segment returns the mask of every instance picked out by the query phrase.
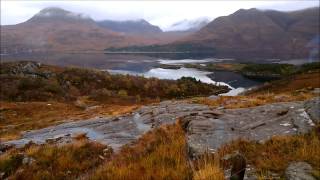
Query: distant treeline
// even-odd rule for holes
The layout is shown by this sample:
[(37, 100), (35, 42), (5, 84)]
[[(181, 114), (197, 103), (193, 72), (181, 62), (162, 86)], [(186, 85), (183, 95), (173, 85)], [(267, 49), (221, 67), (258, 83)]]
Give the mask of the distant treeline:
[[(299, 73), (301, 73), (313, 70), (320, 70), (320, 62), (314, 62), (312, 63), (308, 63), (300, 65), (284, 64), (273, 63), (271, 64), (244, 63), (209, 63), (204, 66), (197, 64), (185, 64), (184, 67), (189, 68), (194, 68), (207, 71), (230, 71), (237, 72), (248, 78), (257, 80), (266, 81), (280, 79), (284, 77)], [(162, 65), (159, 67), (170, 69), (174, 69), (179, 68), (179, 66), (171, 65)]]

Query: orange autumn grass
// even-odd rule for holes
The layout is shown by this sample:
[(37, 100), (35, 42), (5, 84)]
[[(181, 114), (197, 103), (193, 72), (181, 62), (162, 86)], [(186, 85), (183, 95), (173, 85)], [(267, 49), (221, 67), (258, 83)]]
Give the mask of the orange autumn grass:
[(119, 154), (115, 155), (109, 162), (107, 162), (102, 166), (93, 174), (92, 179), (107, 179), (120, 180), (124, 179), (137, 180), (162, 179), (170, 179), (175, 180), (192, 179), (192, 171), (189, 165), (186, 148), (186, 141), (184, 133), (181, 127), (177, 125), (172, 125), (170, 126), (164, 126), (147, 133), (138, 140), (138, 142), (131, 147), (124, 147)]
[(276, 136), (272, 138), (264, 143), (248, 142), (250, 141), (239, 140), (227, 145), (220, 149), (218, 153), (222, 157), (227, 154), (237, 151), (243, 154), (247, 158), (247, 163), (256, 168), (258, 177), (267, 178), (266, 176), (267, 172), (273, 172), (283, 176), (286, 168), (290, 162), (297, 161), (303, 161), (311, 164), (315, 171), (315, 176), (320, 177), (320, 127), (319, 125), (314, 129), (310, 133), (302, 135), (286, 136)]
[[(106, 146), (93, 142), (89, 142), (87, 139), (83, 139), (64, 146), (47, 144), (45, 145), (34, 145), (21, 149), (14, 149), (1, 155), (0, 158), (0, 171), (5, 174), (3, 178), (9, 177), (9, 179), (26, 179), (30, 180), (45, 179), (75, 179), (96, 167), (103, 162), (99, 155), (100, 154), (104, 155), (104, 158), (111, 156), (112, 152), (108, 152), (108, 154), (103, 154), (104, 150)], [(28, 163), (24, 163), (26, 157), (30, 158)]]
[[(32, 180), (31, 173), (35, 177), (49, 178), (58, 177), (71, 179), (75, 179), (80, 177), (84, 179), (130, 179), (134, 180), (139, 179), (153, 179), (157, 180), (168, 179), (178, 180), (182, 179), (209, 180), (220, 180), (224, 179), (223, 169), (229, 168), (228, 163), (221, 160), (222, 157), (235, 151), (239, 151), (247, 158), (247, 163), (256, 169), (258, 177), (263, 178), (267, 178), (267, 172), (274, 172), (282, 176), (289, 163), (293, 161), (304, 161), (310, 163), (315, 170), (314, 174), (319, 177), (320, 162), (320, 127), (315, 128), (311, 133), (303, 135), (287, 136), (279, 136), (265, 142), (264, 144), (239, 140), (224, 146), (213, 156), (208, 154), (197, 160), (191, 163), (188, 158), (186, 142), (184, 131), (178, 124), (173, 125), (164, 126), (147, 133), (133, 144), (125, 147), (116, 154), (105, 156), (104, 162), (100, 156), (103, 152), (104, 146), (94, 143), (90, 143), (81, 137), (73, 144), (62, 146), (49, 145), (28, 147), (22, 150), (13, 150), (0, 156), (0, 171), (8, 170), (12, 172), (12, 177), (30, 177)], [(21, 158), (17, 167), (15, 161), (21, 152), (35, 159), (37, 163), (32, 164), (28, 166), (21, 164)]]
[(267, 93), (258, 95), (234, 96), (221, 96), (217, 99), (213, 100), (211, 100), (207, 98), (196, 98), (192, 99), (192, 102), (203, 104), (207, 105), (214, 108), (221, 106), (222, 106), (227, 109), (244, 108), (252, 107), (269, 104), (271, 103), (284, 102), (299, 101), (303, 101), (314, 97), (317, 95), (310, 93), (284, 93), (278, 94), (270, 93)]
[(115, 115), (127, 113), (137, 109), (140, 105), (126, 105), (106, 104), (102, 104), (90, 105), (95, 108), (83, 109), (72, 103), (66, 103), (60, 102), (50, 101), (48, 102), (0, 102), (0, 118), (2, 118), (0, 122), (0, 140), (10, 140), (15, 139), (19, 137), (22, 131), (39, 129), (53, 125), (60, 124), (67, 121), (71, 121), (92, 118), (98, 116), (102, 116)]

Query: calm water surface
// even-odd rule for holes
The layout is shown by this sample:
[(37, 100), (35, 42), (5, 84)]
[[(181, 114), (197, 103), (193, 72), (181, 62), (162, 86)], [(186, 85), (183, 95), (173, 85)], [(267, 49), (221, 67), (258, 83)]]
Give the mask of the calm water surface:
[[(250, 80), (237, 73), (225, 71), (217, 71), (213, 72), (203, 71), (196, 69), (182, 67), (185, 63), (192, 64), (199, 64), (205, 66), (206, 63), (228, 62), (232, 62), (234, 59), (219, 59), (215, 58), (197, 59), (167, 59), (157, 58), (140, 55), (102, 54), (77, 54), (59, 53), (49, 54), (43, 53), (33, 54), (27, 53), (25, 54), (1, 55), (1, 61), (36, 61), (48, 64), (63, 66), (73, 66), (91, 68), (95, 68), (107, 71), (113, 74), (121, 74), (140, 75), (146, 77), (155, 77), (161, 79), (171, 79), (175, 80), (184, 77), (193, 77), (203, 82), (213, 84), (226, 85), (233, 89), (228, 95), (234, 95), (245, 90), (247, 88), (261, 84), (261, 82)], [(159, 68), (160, 64), (175, 65), (180, 65), (181, 69), (167, 69)]]

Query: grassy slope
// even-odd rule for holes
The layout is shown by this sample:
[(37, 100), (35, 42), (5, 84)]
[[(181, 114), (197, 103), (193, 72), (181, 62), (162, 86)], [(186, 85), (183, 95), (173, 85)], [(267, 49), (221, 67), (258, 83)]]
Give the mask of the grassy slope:
[[(89, 143), (84, 140), (77, 141), (73, 144), (64, 146), (47, 145), (43, 146), (33, 146), (18, 150), (14, 149), (8, 151), (0, 156), (0, 171), (6, 173), (5, 176), (11, 175), (11, 177), (32, 177), (45, 177), (54, 179), (63, 178), (74, 179), (78, 176), (88, 179), (122, 179), (126, 178), (135, 179), (175, 179), (194, 179), (198, 180), (217, 179), (224, 179), (223, 174), (223, 170), (229, 167), (230, 162), (222, 160), (223, 156), (237, 150), (244, 154), (247, 159), (248, 163), (256, 168), (257, 174), (261, 179), (269, 178), (271, 172), (275, 172), (282, 176), (287, 165), (292, 161), (305, 161), (311, 164), (315, 169), (314, 174), (319, 177), (320, 162), (320, 134), (319, 126), (309, 134), (303, 135), (275, 137), (263, 144), (243, 141), (236, 141), (221, 148), (218, 153), (213, 156), (207, 155), (193, 162), (191, 167), (190, 162), (187, 158), (187, 154), (186, 143), (184, 133), (178, 123), (174, 125), (157, 129), (144, 135), (132, 146), (124, 147), (119, 154), (112, 155), (103, 153), (104, 146)], [(206, 103), (214, 107), (223, 105), (227, 108), (250, 107), (275, 102), (303, 100), (308, 99), (316, 95), (310, 92), (313, 88), (320, 87), (319, 81), (319, 72), (311, 72), (303, 74), (297, 75), (283, 81), (280, 88), (273, 88), (258, 90), (248, 95), (236, 97), (224, 97), (215, 101), (211, 101), (207, 99), (191, 99), (193, 101)], [(23, 165), (20, 153), (26, 154), (37, 160), (29, 166)], [(77, 156), (88, 152), (92, 152), (87, 156)]]
[(1, 82), (0, 95), (0, 140), (16, 139), (22, 131), (43, 128), (51, 125), (55, 125), (63, 122), (66, 120), (74, 120), (90, 118), (97, 116), (115, 115), (130, 112), (141, 105), (151, 103), (158, 102), (162, 99), (171, 99), (215, 94), (221, 91), (226, 91), (227, 87), (219, 87), (199, 82), (192, 78), (183, 78), (177, 81), (167, 80), (161, 80), (154, 78), (148, 79), (143, 77), (139, 77), (120, 75), (111, 75), (107, 73), (92, 69), (68, 68), (46, 65), (35, 67), (32, 73), (26, 71), (22, 68), (29, 62), (18, 62), (14, 63), (0, 63), (0, 78)]
[[(263, 179), (270, 177), (270, 172), (276, 173), (282, 176), (289, 162), (296, 161), (305, 161), (311, 164), (315, 168), (314, 175), (319, 177), (320, 138), (319, 127), (310, 133), (305, 135), (275, 137), (262, 144), (240, 140), (224, 146), (215, 154), (208, 154), (193, 161), (188, 160), (187, 155), (186, 142), (183, 130), (179, 124), (161, 127), (145, 134), (134, 145), (124, 147), (119, 153), (115, 154), (104, 146), (82, 139), (78, 140), (71, 144), (63, 146), (49, 145), (38, 146), (34, 145), (19, 150), (13, 149), (0, 156), (0, 171), (6, 173), (5, 176), (16, 178), (28, 177), (28, 179), (35, 179), (44, 178), (57, 179), (61, 178), (74, 179), (80, 176), (85, 179), (122, 179), (145, 180), (153, 179), (157, 180), (168, 179), (178, 180), (182, 179), (209, 180), (220, 180), (224, 179), (223, 170), (230, 167), (230, 161), (221, 159), (226, 155), (235, 151), (240, 151), (246, 158), (248, 163), (256, 169), (257, 176)], [(23, 164), (22, 160), (24, 156), (32, 157), (35, 161), (28, 165)]]
[(90, 106), (87, 110), (77, 104), (52, 101), (47, 102), (0, 102), (0, 110), (2, 118), (0, 122), (0, 140), (9, 140), (18, 138), (20, 136), (20, 132), (28, 130), (44, 128), (49, 126), (54, 125), (60, 124), (64, 122), (85, 119), (91, 118), (99, 116), (105, 116), (122, 114), (130, 112), (136, 109), (141, 105), (137, 104), (128, 105), (106, 104), (97, 103), (93, 104), (84, 104)]

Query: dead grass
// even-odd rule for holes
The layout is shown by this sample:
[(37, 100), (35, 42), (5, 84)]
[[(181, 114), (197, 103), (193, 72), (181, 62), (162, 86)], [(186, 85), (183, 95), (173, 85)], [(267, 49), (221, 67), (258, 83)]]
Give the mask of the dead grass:
[(60, 124), (67, 121), (78, 120), (96, 117), (97, 116), (102, 116), (117, 115), (127, 113), (132, 111), (141, 105), (126, 105), (104, 104), (98, 104), (88, 103), (88, 108), (84, 109), (79, 107), (75, 104), (71, 103), (66, 103), (51, 101), (48, 102), (0, 102), (0, 119), (1, 117), (0, 126), (0, 140), (9, 140), (18, 138), (22, 131), (38, 129), (54, 125)]
[(214, 155), (207, 153), (192, 163), (197, 167), (195, 169), (193, 179), (196, 180), (221, 180), (225, 179), (224, 174), (224, 172), (222, 168), (222, 164), (220, 162), (220, 158), (218, 154)]
[(112, 179), (114, 180), (119, 179), (141, 180), (160, 179), (183, 180), (192, 179), (192, 171), (189, 166), (187, 156), (185, 135), (181, 127), (177, 125), (172, 125), (170, 126), (165, 126), (150, 132), (141, 137), (138, 142), (131, 147), (126, 147), (122, 149), (120, 153), (113, 157), (111, 161), (106, 163), (95, 172), (91, 179)]
[(210, 164), (206, 164), (203, 168), (195, 172), (194, 179), (195, 180), (222, 180), (226, 179), (224, 177), (223, 170), (220, 169), (218, 165)]
[(247, 163), (255, 167), (257, 171), (259, 177), (264, 177), (267, 173), (265, 172), (274, 172), (283, 175), (284, 172), (289, 163), (295, 161), (303, 161), (307, 162), (311, 164), (315, 170), (320, 171), (320, 128), (318, 127), (308, 134), (303, 135), (287, 136), (278, 136), (271, 139), (262, 144), (240, 140), (237, 141), (225, 146), (219, 150), (219, 155), (222, 157), (227, 154), (231, 153), (235, 151), (239, 151), (247, 158)]
[(205, 104), (211, 107), (218, 107), (222, 106), (227, 109), (242, 108), (252, 107), (271, 103), (284, 102), (298, 101), (302, 101), (318, 96), (317, 94), (313, 94), (312, 91), (315, 88), (320, 88), (320, 71), (314, 71), (302, 74), (298, 74), (281, 80), (272, 82), (265, 85), (257, 89), (250, 92), (246, 93), (246, 95), (232, 96), (233, 97), (222, 96), (215, 100), (211, 100), (207, 98), (194, 98), (189, 101), (197, 103)]
[[(84, 138), (80, 138), (75, 143), (63, 146), (51, 145), (44, 145), (40, 146), (32, 145), (21, 150), (14, 149), (1, 155), (0, 158), (0, 172), (6, 172), (6, 176), (11, 175), (11, 178), (44, 179), (74, 179), (78, 177), (86, 179), (104, 179), (121, 180), (125, 179), (136, 180), (147, 180), (151, 179), (158, 180), (169, 179), (178, 180), (182, 179), (207, 180), (220, 180), (224, 179), (223, 169), (230, 168), (230, 162), (222, 160), (225, 155), (238, 151), (246, 157), (247, 163), (256, 169), (257, 175), (260, 179), (264, 179), (269, 176), (269, 172), (273, 172), (282, 176), (289, 163), (293, 161), (304, 161), (310, 163), (315, 170), (315, 175), (319, 174), (320, 166), (320, 127), (315, 128), (311, 133), (303, 135), (287, 136), (277, 136), (263, 143), (250, 142), (242, 140), (238, 140), (222, 147), (215, 155), (207, 154), (193, 162), (189, 161), (187, 152), (185, 135), (180, 125), (176, 124), (161, 127), (145, 134), (138, 141), (131, 145), (123, 147), (120, 152), (111, 156), (112, 151), (108, 151), (104, 154), (105, 146), (95, 143), (89, 142)], [(36, 160), (28, 165), (22, 164), (22, 159), (27, 156)]]
[(297, 91), (302, 90), (302, 91), (306, 91), (309, 89), (316, 88), (320, 88), (320, 70), (315, 70), (301, 74), (294, 75), (280, 80), (271, 82), (266, 84), (260, 88), (256, 89), (251, 92), (248, 93), (254, 95), (255, 95), (263, 93), (284, 93)]
[(281, 102), (302, 101), (316, 97), (316, 95), (309, 92), (301, 92), (297, 93), (284, 93), (278, 94), (272, 93), (268, 93), (256, 95), (252, 95), (234, 96), (233, 97), (227, 96), (222, 96), (215, 100), (211, 100), (207, 98), (195, 98), (191, 100), (193, 102), (207, 105), (211, 107), (217, 108), (222, 106), (227, 109), (244, 108), (253, 107), (267, 104)]
[[(86, 173), (103, 162), (103, 160), (99, 157), (102, 156), (107, 159), (111, 156), (111, 151), (107, 154), (103, 154), (103, 150), (107, 147), (103, 145), (85, 140), (80, 140), (68, 145), (61, 146), (55, 145), (43, 145), (41, 146), (35, 145), (19, 150), (15, 149), (0, 156), (0, 171), (5, 173), (5, 177), (9, 177), (9, 179), (76, 179), (78, 176)], [(23, 162), (26, 157), (33, 159), (26, 163)]]

